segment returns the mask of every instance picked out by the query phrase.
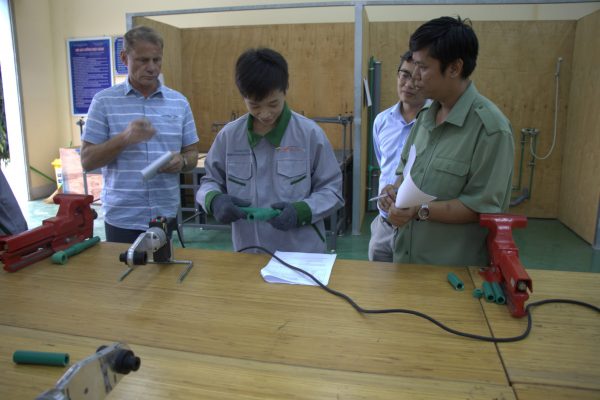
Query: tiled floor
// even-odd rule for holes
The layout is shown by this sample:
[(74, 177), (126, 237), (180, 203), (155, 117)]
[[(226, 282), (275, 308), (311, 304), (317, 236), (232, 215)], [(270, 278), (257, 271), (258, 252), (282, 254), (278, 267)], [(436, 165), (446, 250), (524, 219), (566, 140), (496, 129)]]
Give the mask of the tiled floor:
[[(514, 240), (519, 248), (521, 261), (526, 268), (592, 272), (600, 272), (600, 250), (594, 251), (590, 245), (557, 220), (543, 219), (529, 219), (526, 229), (518, 229), (514, 231)], [(367, 260), (367, 252), (369, 237), (369, 225), (375, 213), (368, 213), (363, 224), (360, 235), (352, 235), (348, 232), (337, 238), (337, 256), (344, 259)], [(185, 247), (213, 249), (232, 251), (230, 232), (213, 230), (201, 230), (197, 228), (185, 227), (184, 232)], [(58, 206), (54, 204), (47, 204), (40, 200), (29, 202), (24, 205), (24, 213), (30, 229), (39, 226), (44, 219), (55, 216)], [(94, 225), (94, 234), (104, 240), (105, 236), (101, 211), (99, 206), (94, 206), (99, 215)], [(175, 244), (180, 245), (177, 240)]]

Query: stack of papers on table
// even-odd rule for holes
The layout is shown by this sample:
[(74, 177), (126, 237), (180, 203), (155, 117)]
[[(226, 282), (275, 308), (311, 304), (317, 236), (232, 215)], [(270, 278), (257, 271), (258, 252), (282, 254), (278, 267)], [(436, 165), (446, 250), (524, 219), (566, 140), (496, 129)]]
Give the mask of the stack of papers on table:
[[(274, 254), (287, 263), (303, 270), (311, 274), (326, 286), (328, 284), (334, 262), (337, 254), (306, 253), (294, 252), (284, 252), (278, 251)], [(300, 272), (291, 269), (282, 264), (273, 257), (266, 266), (261, 270), (261, 274), (265, 281), (271, 283), (280, 283), (306, 285), (318, 285), (312, 279)]]

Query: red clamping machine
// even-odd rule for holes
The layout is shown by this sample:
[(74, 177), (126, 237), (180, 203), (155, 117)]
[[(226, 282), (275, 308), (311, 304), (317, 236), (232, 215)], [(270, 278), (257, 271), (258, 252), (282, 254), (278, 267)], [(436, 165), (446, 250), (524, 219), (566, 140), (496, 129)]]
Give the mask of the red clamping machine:
[(97, 216), (96, 212), (90, 207), (94, 196), (77, 194), (58, 194), (54, 197), (53, 202), (60, 205), (56, 216), (43, 221), (41, 226), (16, 235), (0, 236), (0, 260), (4, 265), (4, 269), (9, 272), (14, 272), (49, 256), (58, 251), (64, 250), (91, 237), (93, 233), (93, 221)]
[(512, 233), (512, 228), (519, 228), (527, 226), (527, 219), (523, 216), (500, 214), (480, 214), (480, 225), (489, 229), (487, 240), (487, 246), (490, 258), (490, 266), (481, 269), (480, 273), (486, 281), (499, 283), (503, 289), (509, 311), (513, 317), (522, 317), (526, 315), (525, 302), (529, 297), (528, 290), (532, 292), (532, 281), (519, 259), (517, 247), (513, 240)]

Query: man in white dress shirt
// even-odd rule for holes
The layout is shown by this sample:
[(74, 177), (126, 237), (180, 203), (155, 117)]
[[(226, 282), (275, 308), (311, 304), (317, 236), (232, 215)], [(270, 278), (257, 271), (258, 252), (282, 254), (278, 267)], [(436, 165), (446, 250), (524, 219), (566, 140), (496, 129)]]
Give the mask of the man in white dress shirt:
[[(379, 193), (383, 193), (383, 188), (396, 182), (396, 170), (399, 164), (403, 146), (415, 121), (417, 114), (425, 105), (425, 98), (416, 90), (412, 77), (415, 66), (410, 52), (406, 52), (401, 58), (397, 74), (397, 91), (399, 102), (377, 115), (374, 122), (373, 131), (373, 138), (374, 150), (380, 167), (379, 188)], [(392, 262), (394, 245), (394, 228), (387, 220), (387, 210), (382, 210), (379, 206), (379, 214), (373, 221), (371, 225), (371, 237), (369, 245), (368, 254), (370, 261), (379, 261)]]

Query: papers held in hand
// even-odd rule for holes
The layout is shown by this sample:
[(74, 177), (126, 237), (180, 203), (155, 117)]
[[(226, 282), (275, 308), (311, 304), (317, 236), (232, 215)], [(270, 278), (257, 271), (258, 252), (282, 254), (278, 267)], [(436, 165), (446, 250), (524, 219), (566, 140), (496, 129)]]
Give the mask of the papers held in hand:
[(436, 197), (427, 194), (421, 191), (412, 180), (410, 173), (416, 157), (416, 149), (414, 143), (410, 148), (408, 160), (403, 170), (403, 176), (404, 178), (397, 192), (395, 206), (397, 208), (407, 208), (421, 205), (432, 201), (436, 199)]
[[(431, 202), (437, 198), (421, 191), (414, 183), (410, 174), (410, 171), (416, 158), (416, 150), (413, 144), (409, 152), (409, 157), (403, 171), (404, 178), (402, 183), (396, 191), (396, 197), (395, 208), (407, 208)], [(388, 195), (390, 194), (384, 193), (369, 199), (368, 202), (377, 201), (382, 198), (390, 196)]]

